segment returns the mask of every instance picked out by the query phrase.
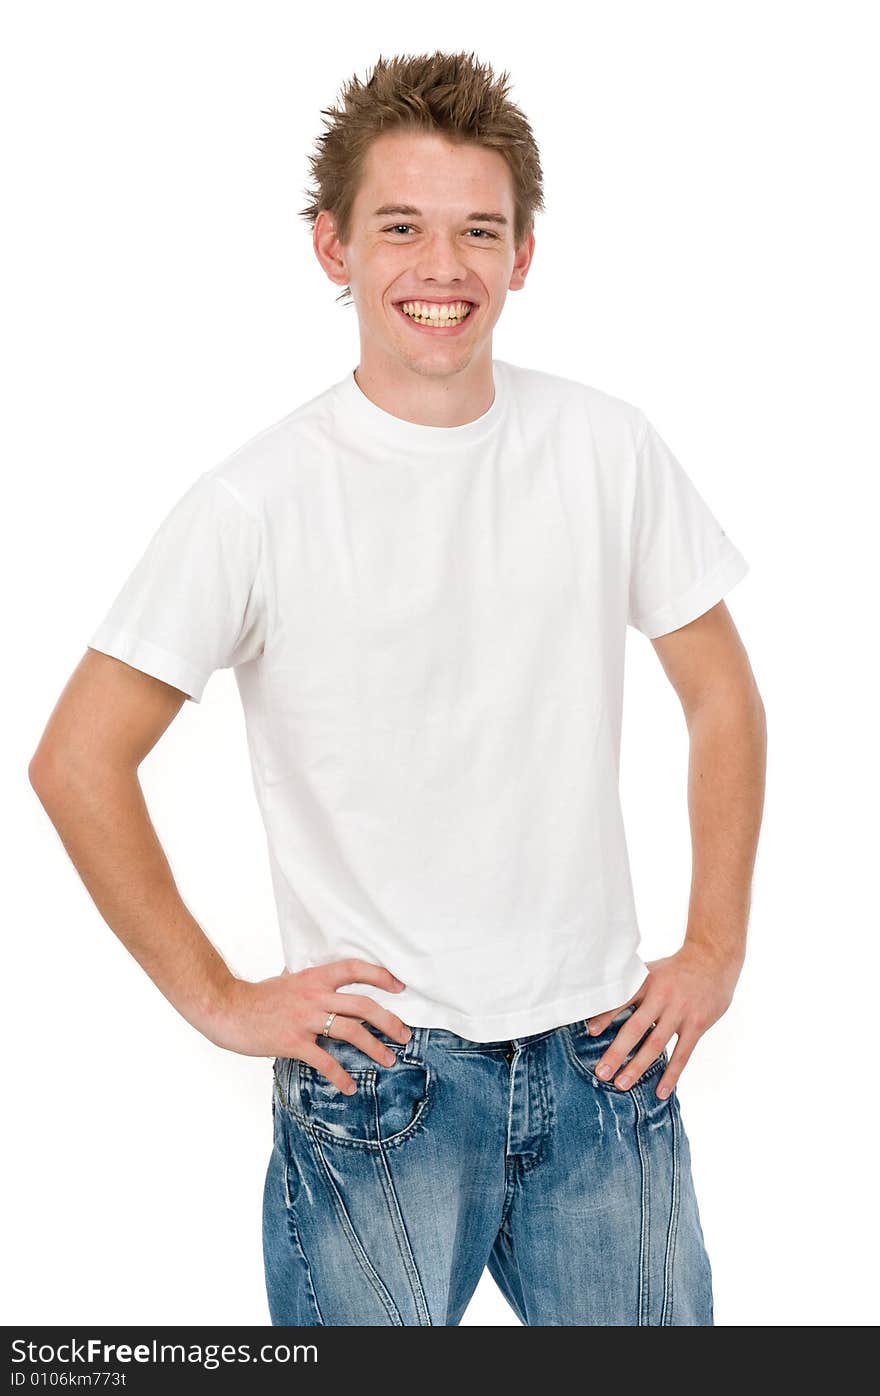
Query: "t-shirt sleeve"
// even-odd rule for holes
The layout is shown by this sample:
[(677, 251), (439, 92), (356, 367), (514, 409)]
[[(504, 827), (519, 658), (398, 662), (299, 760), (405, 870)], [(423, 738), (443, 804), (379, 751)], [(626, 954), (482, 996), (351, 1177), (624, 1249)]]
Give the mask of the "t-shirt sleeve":
[(747, 573), (749, 564), (722, 528), (700, 493), (649, 420), (637, 455), (631, 538), (628, 623), (651, 639), (687, 624), (716, 604)]
[(264, 649), (266, 623), (265, 599), (262, 585), (261, 528), (258, 518), (243, 506), (236, 492), (223, 479), (205, 471), (167, 513), (89, 641), (88, 647), (112, 656), (183, 691), (188, 698), (199, 703), (210, 675), (218, 668), (233, 667), (257, 657)]

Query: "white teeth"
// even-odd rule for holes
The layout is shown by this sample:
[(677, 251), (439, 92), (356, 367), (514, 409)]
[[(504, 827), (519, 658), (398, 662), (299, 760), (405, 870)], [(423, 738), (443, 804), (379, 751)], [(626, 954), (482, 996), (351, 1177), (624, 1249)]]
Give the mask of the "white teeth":
[(441, 305), (417, 301), (404, 303), (400, 305), (401, 310), (418, 323), (431, 323), (439, 325), (458, 323), (470, 313), (471, 307), (467, 302), (448, 303)]

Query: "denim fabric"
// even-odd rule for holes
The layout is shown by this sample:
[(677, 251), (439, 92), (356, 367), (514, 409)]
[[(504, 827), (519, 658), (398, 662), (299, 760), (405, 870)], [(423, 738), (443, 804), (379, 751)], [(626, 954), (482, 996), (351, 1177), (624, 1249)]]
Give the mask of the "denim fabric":
[(347, 1097), (315, 1069), (296, 1058), (274, 1060), (272, 1103), (274, 1139), (263, 1192), (263, 1252), (271, 1322), (278, 1325), (458, 1325), (486, 1266), (523, 1325), (712, 1326), (712, 1285), (677, 1092), (663, 1102), (654, 1094), (666, 1053), (626, 1092), (596, 1078), (593, 1068), (632, 1009), (627, 1008), (599, 1037), (591, 1038), (582, 1020), (509, 1042), (476, 1043), (443, 1029), (416, 1027), (405, 1046), (368, 1024), (364, 1026), (394, 1050), (397, 1063), (384, 1067), (347, 1042), (322, 1037), (319, 1043), (350, 1071), (359, 1089)]

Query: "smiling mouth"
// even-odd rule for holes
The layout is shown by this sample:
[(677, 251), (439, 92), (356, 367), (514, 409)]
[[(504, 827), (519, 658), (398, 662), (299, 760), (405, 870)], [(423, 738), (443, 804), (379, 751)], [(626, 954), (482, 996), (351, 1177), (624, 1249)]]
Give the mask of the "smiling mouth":
[(476, 304), (462, 299), (456, 302), (448, 303), (441, 308), (439, 304), (424, 303), (419, 301), (404, 301), (395, 303), (395, 308), (412, 325), (419, 329), (438, 335), (451, 335), (461, 330), (477, 308)]

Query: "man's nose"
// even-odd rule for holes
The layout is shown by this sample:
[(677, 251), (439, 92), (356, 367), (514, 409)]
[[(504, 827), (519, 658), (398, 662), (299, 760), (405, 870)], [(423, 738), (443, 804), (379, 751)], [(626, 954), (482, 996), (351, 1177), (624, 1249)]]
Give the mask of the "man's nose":
[(433, 288), (439, 291), (442, 287), (443, 283), (466, 278), (468, 271), (461, 258), (460, 251), (453, 239), (438, 234), (422, 247), (416, 268), (417, 275), (426, 283), (430, 282), (439, 283)]

